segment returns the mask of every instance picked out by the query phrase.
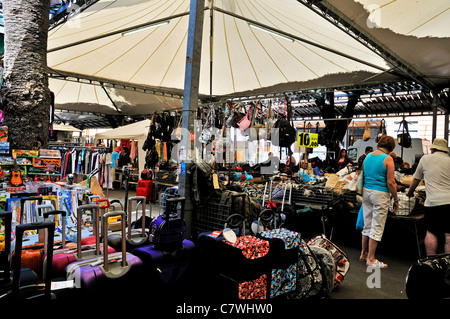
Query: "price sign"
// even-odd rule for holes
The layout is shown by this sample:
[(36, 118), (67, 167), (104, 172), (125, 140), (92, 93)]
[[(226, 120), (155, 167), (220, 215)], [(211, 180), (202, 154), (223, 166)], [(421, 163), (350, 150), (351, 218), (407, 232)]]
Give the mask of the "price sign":
[(298, 139), (297, 143), (298, 147), (301, 147), (314, 148), (318, 147), (318, 134), (316, 133), (299, 132), (298, 135)]

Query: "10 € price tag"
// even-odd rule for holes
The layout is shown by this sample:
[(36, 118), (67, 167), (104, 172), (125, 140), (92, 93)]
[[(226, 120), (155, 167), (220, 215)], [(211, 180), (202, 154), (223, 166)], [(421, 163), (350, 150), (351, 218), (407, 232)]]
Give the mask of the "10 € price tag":
[(318, 134), (316, 133), (299, 132), (298, 134), (298, 138), (297, 143), (298, 147), (301, 147), (314, 148), (318, 147)]

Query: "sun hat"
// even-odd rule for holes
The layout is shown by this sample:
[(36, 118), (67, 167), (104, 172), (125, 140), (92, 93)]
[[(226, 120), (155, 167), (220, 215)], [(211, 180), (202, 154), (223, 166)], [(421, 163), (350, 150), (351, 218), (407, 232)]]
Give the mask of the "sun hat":
[(446, 152), (448, 153), (449, 151), (448, 146), (448, 142), (446, 139), (440, 138), (435, 138), (432, 145), (430, 145), (430, 149), (434, 149)]

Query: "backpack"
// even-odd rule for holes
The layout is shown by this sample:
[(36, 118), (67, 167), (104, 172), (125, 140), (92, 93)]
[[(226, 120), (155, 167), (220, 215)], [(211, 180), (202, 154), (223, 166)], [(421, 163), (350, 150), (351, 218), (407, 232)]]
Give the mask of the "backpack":
[(295, 142), (297, 138), (296, 129), (291, 125), (289, 121), (283, 118), (279, 118), (275, 123), (272, 130), (271, 139), (273, 145), (281, 147), (289, 147)]
[(251, 223), (255, 220), (257, 220), (262, 210), (260, 203), (256, 199), (249, 197), (246, 193), (242, 193), (228, 190), (224, 190), (221, 195), (219, 204), (224, 206), (228, 206), (232, 205), (231, 210), (232, 214), (239, 212), (245, 212), (242, 214), (246, 220), (246, 229), (250, 229)]

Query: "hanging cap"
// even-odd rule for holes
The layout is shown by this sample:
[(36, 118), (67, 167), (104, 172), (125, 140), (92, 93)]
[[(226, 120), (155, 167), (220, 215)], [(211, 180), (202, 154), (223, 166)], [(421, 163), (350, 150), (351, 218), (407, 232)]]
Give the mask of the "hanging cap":
[(440, 138), (435, 138), (432, 145), (430, 145), (430, 149), (434, 149), (446, 152), (448, 153), (449, 151), (448, 146), (448, 142), (446, 139)]

